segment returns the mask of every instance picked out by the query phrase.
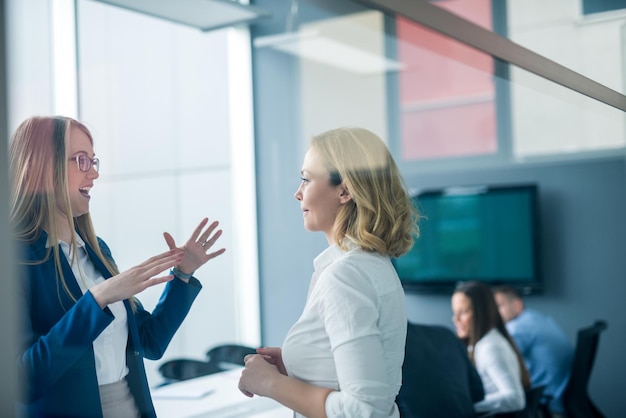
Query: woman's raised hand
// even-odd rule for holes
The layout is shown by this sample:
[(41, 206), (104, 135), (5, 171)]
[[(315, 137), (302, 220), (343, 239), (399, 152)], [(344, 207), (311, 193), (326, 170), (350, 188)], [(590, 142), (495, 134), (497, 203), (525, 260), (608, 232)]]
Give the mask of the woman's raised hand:
[(173, 276), (169, 274), (156, 277), (159, 274), (177, 265), (183, 260), (184, 252), (180, 249), (172, 249), (163, 253), (153, 257), (138, 265), (118, 274), (91, 288), (90, 291), (98, 304), (102, 308), (108, 305), (131, 297), (141, 292), (151, 286), (172, 280)]
[(174, 239), (168, 232), (164, 232), (164, 237), (167, 244), (171, 250), (178, 249), (184, 251), (184, 257), (177, 267), (183, 274), (190, 274), (210, 260), (224, 253), (225, 247), (215, 251), (207, 253), (212, 247), (222, 234), (222, 230), (215, 230), (219, 224), (217, 220), (208, 225), (208, 218), (204, 218), (196, 228), (186, 243), (181, 248), (177, 247)]

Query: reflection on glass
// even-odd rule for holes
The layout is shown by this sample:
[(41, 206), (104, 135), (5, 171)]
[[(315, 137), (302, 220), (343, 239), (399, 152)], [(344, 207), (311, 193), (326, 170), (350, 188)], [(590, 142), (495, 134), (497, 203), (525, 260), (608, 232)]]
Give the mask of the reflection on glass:
[[(492, 57), (406, 19), (397, 17), (396, 32), (399, 58), (405, 64), (404, 69), (399, 75), (399, 89), (402, 157), (406, 161), (483, 154), (494, 154), (497, 150), (494, 72), (494, 61)], [(452, 12), (465, 16), (469, 14), (473, 22), (491, 30), (491, 2), (487, 0), (467, 1), (445, 1), (437, 3)]]

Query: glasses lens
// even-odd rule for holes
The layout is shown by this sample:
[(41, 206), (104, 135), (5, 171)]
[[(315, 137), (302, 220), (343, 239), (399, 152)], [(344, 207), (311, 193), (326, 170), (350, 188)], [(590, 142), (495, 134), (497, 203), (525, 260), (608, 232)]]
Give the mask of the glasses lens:
[(92, 166), (93, 166), (96, 172), (98, 172), (99, 168), (99, 160), (96, 158), (92, 159), (85, 155), (80, 155), (78, 156), (77, 157), (77, 161), (79, 170), (83, 172), (88, 172)]
[(85, 155), (80, 155), (78, 156), (77, 157), (78, 167), (80, 171), (85, 172), (89, 170), (91, 163), (90, 159)]

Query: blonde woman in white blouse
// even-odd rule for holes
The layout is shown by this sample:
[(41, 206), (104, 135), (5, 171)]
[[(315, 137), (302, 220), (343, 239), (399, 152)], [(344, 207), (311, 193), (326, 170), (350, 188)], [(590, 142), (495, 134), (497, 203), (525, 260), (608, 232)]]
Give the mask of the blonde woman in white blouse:
[(306, 230), (324, 232), (330, 246), (314, 260), (314, 271), (303, 313), (287, 334), (282, 348), (261, 348), (256, 355), (247, 356), (238, 388), (249, 396), (257, 395), (270, 397), (295, 411), (295, 417), (400, 417), (394, 400), (400, 388), (407, 324), (404, 292), (389, 257), (402, 255), (412, 247), (417, 215), (409, 199), (406, 186), (384, 142), (372, 132), (358, 128), (342, 128), (321, 134), (313, 139), (302, 166), (301, 183), (294, 196), (300, 203)]

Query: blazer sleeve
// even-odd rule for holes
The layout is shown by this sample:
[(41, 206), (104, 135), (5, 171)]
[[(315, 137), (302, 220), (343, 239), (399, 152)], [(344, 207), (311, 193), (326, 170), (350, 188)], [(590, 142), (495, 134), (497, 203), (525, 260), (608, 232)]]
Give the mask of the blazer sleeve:
[(142, 305), (136, 299), (136, 308), (134, 314), (138, 335), (140, 351), (144, 357), (155, 361), (162, 357), (169, 343), (187, 315), (193, 302), (201, 290), (202, 284), (193, 276), (188, 283), (176, 278), (167, 283), (158, 303), (151, 313), (144, 309)]
[[(145, 310), (138, 299), (134, 298), (135, 309), (129, 317), (129, 330), (135, 349), (141, 353), (143, 357), (153, 360), (157, 360), (161, 358), (174, 335), (187, 315), (192, 304), (202, 288), (201, 283), (194, 276), (186, 283), (176, 277), (167, 283), (156, 306), (152, 312)], [(108, 246), (103, 240), (98, 239), (99, 246), (104, 256), (114, 263), (114, 259)]]
[[(62, 315), (59, 321), (44, 333), (38, 330), (38, 323), (41, 319), (34, 318), (29, 307), (32, 300), (30, 292), (54, 292), (54, 289), (38, 288), (31, 288), (28, 280), (24, 279), (22, 290), (18, 296), (21, 300), (18, 304), (22, 310), (20, 317), (22, 326), (19, 333), (20, 345), (20, 354), (17, 361), (17, 372), (25, 383), (24, 400), (30, 402), (37, 399), (47, 392), (49, 388), (55, 384), (63, 374), (76, 364), (92, 347), (93, 342), (97, 337), (114, 319), (109, 309), (101, 310), (89, 291), (79, 298), (77, 302)], [(46, 309), (46, 306), (36, 306), (31, 309), (37, 310)]]

